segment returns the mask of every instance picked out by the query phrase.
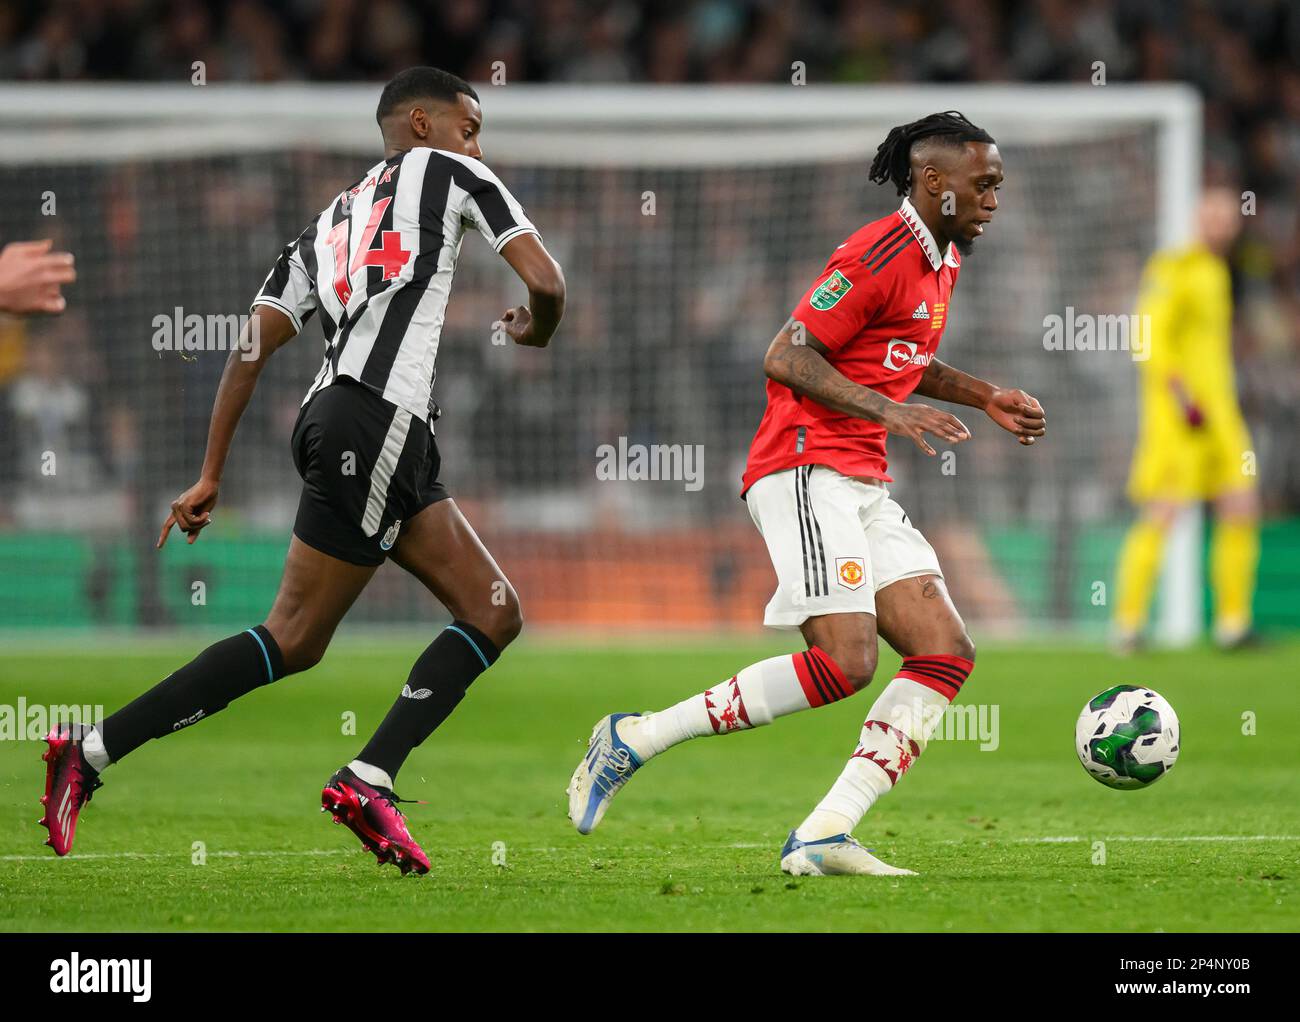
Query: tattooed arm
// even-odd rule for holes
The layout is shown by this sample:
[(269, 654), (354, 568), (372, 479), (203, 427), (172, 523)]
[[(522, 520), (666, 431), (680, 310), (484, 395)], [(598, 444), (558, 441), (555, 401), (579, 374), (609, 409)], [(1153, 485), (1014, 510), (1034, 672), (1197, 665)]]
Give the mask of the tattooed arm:
[(764, 360), (764, 370), (768, 378), (834, 411), (878, 423), (891, 433), (908, 436), (929, 456), (936, 453), (923, 437), (927, 432), (952, 442), (959, 442), (969, 437), (969, 430), (954, 416), (926, 405), (898, 403), (869, 388), (849, 380), (827, 360), (828, 349), (809, 332), (804, 324), (792, 319), (784, 326), (771, 343)]
[(914, 393), (922, 396), (983, 409), (996, 389), (993, 385), (952, 367), (936, 359), (932, 359)]
[(1022, 445), (1032, 445), (1037, 437), (1045, 435), (1045, 415), (1039, 402), (1022, 390), (1001, 388), (956, 369), (933, 358), (914, 392), (923, 396), (981, 409), (997, 424), (1015, 435)]

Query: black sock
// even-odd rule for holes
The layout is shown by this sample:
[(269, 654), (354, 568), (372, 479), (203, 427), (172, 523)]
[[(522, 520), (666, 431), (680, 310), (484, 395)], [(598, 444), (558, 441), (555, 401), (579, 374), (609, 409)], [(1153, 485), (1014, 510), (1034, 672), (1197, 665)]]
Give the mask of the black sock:
[(470, 683), (497, 660), (500, 652), (485, 635), (467, 622), (457, 620), (442, 632), (418, 658), (400, 695), (369, 742), (357, 758), (364, 763), (380, 768), (394, 778), (411, 751), (425, 740), (451, 713), (464, 696)]
[(284, 675), (284, 667), (280, 649), (263, 624), (215, 643), (189, 663), (103, 721), (100, 729), (109, 759), (116, 762), (152, 738), (158, 738), (190, 725), (223, 709), (235, 699)]

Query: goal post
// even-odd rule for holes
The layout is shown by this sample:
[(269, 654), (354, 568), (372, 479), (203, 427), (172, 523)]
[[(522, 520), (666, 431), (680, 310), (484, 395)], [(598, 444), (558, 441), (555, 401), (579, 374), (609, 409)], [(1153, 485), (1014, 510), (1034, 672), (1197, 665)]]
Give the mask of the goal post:
[[(532, 621), (557, 627), (698, 629), (756, 626), (772, 584), (771, 569), (737, 494), (740, 466), (762, 408), (761, 354), (790, 309), (844, 236), (898, 203), (892, 189), (869, 184), (865, 168), (889, 127), (936, 110), (959, 109), (999, 140), (1008, 174), (998, 219), (964, 264), (943, 346), (944, 360), (1033, 392), (1050, 411), (1049, 441), (1026, 452), (973, 420), (974, 440), (930, 460), (892, 441), (893, 494), (936, 546), (962, 610), (987, 633), (1103, 629), (1118, 531), (1128, 514), (1122, 491), (1136, 425), (1134, 363), (1125, 351), (1047, 349), (1045, 316), (1114, 316), (1131, 312), (1140, 268), (1153, 249), (1186, 241), (1201, 181), (1201, 100), (1185, 85), (1023, 86), (482, 86), (485, 158), (528, 209), (569, 276), (570, 312), (553, 347), (538, 354), (494, 342), (491, 325), (518, 288), (485, 246), (466, 243), (438, 358), (439, 439), (452, 486), (522, 594)], [(286, 437), (324, 346), (315, 324), (274, 359), (237, 439), (216, 525), (194, 547), (149, 560), (158, 509), (193, 480), (224, 352), (158, 350), (155, 331), (243, 311), (278, 251), (331, 196), (379, 158), (375, 85), (94, 85), (0, 85), (0, 169), (10, 201), (0, 211), (0, 240), (51, 234), (79, 255), (68, 316), (9, 327), (0, 336), (0, 606), (1, 626), (234, 624), (262, 611), (273, 589), (298, 490)], [(1200, 630), (1199, 512), (1190, 512), (1169, 548), (1159, 622), (1163, 639), (1186, 642)], [(702, 479), (599, 478), (599, 450), (699, 449)], [(357, 610), (368, 623), (417, 621), (424, 612), (409, 580), (385, 571)], [(76, 510), (93, 494), (111, 513), (78, 536)], [(55, 475), (41, 474), (45, 453), (60, 455)], [(207, 604), (193, 603), (194, 583), (207, 581)]]

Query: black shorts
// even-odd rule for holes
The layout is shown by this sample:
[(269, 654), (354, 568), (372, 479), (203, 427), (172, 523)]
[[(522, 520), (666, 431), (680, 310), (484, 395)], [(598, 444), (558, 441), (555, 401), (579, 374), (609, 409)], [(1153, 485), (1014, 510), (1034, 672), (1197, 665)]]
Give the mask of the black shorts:
[(292, 436), (293, 460), (304, 485), (293, 532), (301, 541), (325, 553), (354, 564), (373, 566), (382, 564), (399, 537), (402, 526), (427, 506), (451, 496), (438, 480), (440, 458), (429, 423), (390, 403), (355, 381), (342, 377), (313, 396), (300, 412)]

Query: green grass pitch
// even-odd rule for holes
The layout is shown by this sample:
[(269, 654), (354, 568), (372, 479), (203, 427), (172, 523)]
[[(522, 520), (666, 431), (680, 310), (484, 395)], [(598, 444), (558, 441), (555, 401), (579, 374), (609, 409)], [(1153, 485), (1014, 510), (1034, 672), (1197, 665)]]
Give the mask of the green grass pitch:
[[(935, 741), (905, 781), (872, 811), (857, 834), (884, 859), (920, 871), (917, 878), (787, 878), (776, 864), (782, 840), (832, 782), (852, 748), (872, 694), (898, 662), (885, 650), (873, 689), (835, 706), (782, 719), (756, 732), (689, 742), (650, 764), (629, 783), (595, 835), (577, 836), (565, 817), (564, 787), (595, 719), (607, 711), (661, 708), (785, 647), (766, 639), (594, 646), (541, 641), (520, 644), (474, 686), (458, 713), (410, 759), (396, 786), (403, 797), (429, 803), (404, 807), (434, 866), (429, 877), (404, 878), (361, 852), (353, 836), (318, 812), (319, 789), (335, 767), (351, 758), (392, 701), (420, 642), (341, 640), (317, 669), (254, 693), (213, 719), (146, 747), (112, 770), (82, 817), (74, 856), (60, 861), (42, 845), (40, 742), (0, 741), (0, 930), (904, 930), (1271, 931), (1300, 929), (1300, 701), (1296, 688), (1300, 643), (1227, 657), (1208, 650), (1120, 659), (1082, 648), (986, 648), (961, 701), (997, 705), (1000, 745), (990, 752), (971, 741)], [(1111, 684), (1148, 684), (1169, 698), (1181, 717), (1184, 747), (1176, 770), (1148, 790), (1112, 792), (1087, 777), (1072, 751), (1073, 722), (1086, 699)], [(102, 703), (109, 712), (194, 654), (198, 645), (0, 650), (0, 704)], [(343, 734), (347, 714), (355, 714), (357, 736)]]

